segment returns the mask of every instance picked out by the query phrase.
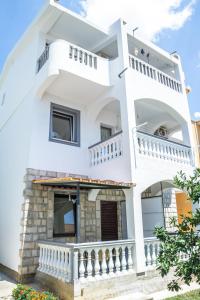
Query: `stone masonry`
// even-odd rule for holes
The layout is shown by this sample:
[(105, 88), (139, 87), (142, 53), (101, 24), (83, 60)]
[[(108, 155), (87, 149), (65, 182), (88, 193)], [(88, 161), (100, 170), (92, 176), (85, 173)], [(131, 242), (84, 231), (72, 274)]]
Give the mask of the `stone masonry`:
[[(32, 184), (32, 180), (42, 178), (47, 178), (75, 176), (67, 173), (31, 169), (27, 169), (27, 173), (24, 177), (25, 188), (24, 189), (24, 202), (22, 206), (21, 231), (20, 239), (21, 243), (21, 247), (19, 251), (20, 259), (20, 263), (18, 269), (19, 274), (23, 277), (34, 275), (38, 266), (39, 250), (37, 244), (38, 240), (51, 240), (67, 242), (75, 242), (74, 237), (66, 238), (53, 238), (54, 197), (54, 193), (70, 193), (65, 189), (59, 189)], [(88, 201), (88, 192), (83, 190), (80, 195), (80, 228), (81, 242), (97, 241), (101, 241), (101, 223), (100, 202), (101, 200), (112, 201), (118, 201), (118, 231), (119, 239), (122, 238), (121, 213), (121, 201), (125, 201), (125, 196), (122, 190), (100, 190), (95, 201)], [(79, 174), (78, 177), (82, 177)]]

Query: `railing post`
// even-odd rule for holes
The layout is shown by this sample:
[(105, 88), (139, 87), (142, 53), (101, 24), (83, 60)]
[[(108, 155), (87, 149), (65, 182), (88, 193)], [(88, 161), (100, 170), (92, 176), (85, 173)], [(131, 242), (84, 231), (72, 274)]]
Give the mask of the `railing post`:
[(72, 249), (71, 252), (71, 259), (73, 259), (73, 272), (71, 278), (73, 282), (74, 280), (74, 282), (78, 280), (79, 278), (79, 274), (80, 270), (79, 267), (79, 253), (77, 249)]

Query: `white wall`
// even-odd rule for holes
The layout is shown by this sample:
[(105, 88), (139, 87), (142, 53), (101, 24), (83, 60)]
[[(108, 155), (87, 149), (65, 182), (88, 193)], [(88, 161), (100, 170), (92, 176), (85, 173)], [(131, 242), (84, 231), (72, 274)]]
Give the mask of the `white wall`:
[(31, 114), (31, 107), (30, 98), (28, 97), (24, 103), (19, 108), (13, 116), (9, 120), (0, 132), (0, 211), (0, 263), (12, 269), (17, 271), (19, 262), (20, 234), (21, 230), (20, 226), (21, 212), (21, 208), (23, 201), (23, 190), (24, 188), (23, 179), (27, 165), (30, 134), (31, 128), (31, 122), (30, 118)]
[[(44, 170), (48, 170), (62, 172), (66, 172), (76, 174), (85, 175), (89, 165), (89, 156), (87, 140), (87, 130), (86, 115), (84, 107), (78, 104), (73, 103), (68, 100), (63, 100), (51, 95), (47, 95), (41, 99), (36, 98), (34, 102), (33, 115), (34, 113), (33, 127), (29, 157), (28, 167), (33, 168)], [(71, 108), (76, 109), (81, 111), (80, 120), (81, 124), (80, 143), (80, 147), (49, 141), (50, 112), (50, 108), (51, 102)]]
[(33, 97), (30, 91), (33, 85), (34, 81), (36, 67), (37, 35), (32, 35), (24, 46), (19, 48), (16, 55), (10, 61), (4, 75), (1, 79), (0, 88), (0, 98), (5, 92), (5, 101), (3, 106), (0, 106), (0, 195), (0, 263), (18, 272), (21, 227), (20, 229), (21, 209), (23, 201), (23, 191), (24, 187), (23, 178), (25, 174), (28, 163), (29, 145), (31, 134), (32, 101)]

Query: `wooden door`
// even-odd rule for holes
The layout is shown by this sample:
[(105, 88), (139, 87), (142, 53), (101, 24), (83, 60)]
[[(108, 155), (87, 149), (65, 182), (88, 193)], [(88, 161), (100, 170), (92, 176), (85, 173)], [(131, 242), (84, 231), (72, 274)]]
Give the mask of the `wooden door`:
[(117, 202), (111, 201), (101, 201), (101, 237), (102, 241), (105, 241), (118, 240), (118, 229), (117, 210)]
[(182, 221), (181, 220), (181, 215), (188, 216), (189, 216), (189, 212), (193, 211), (192, 210), (192, 203), (189, 199), (188, 201), (188, 196), (184, 193), (176, 193), (176, 201), (177, 209), (178, 221), (179, 225)]

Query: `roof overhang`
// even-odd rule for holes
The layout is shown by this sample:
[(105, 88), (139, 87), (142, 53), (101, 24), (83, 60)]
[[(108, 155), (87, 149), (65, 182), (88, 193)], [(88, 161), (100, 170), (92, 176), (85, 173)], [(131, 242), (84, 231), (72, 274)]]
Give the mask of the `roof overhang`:
[(32, 180), (33, 184), (38, 184), (44, 186), (58, 188), (77, 188), (78, 185), (81, 189), (129, 189), (134, 186), (136, 185), (132, 183), (119, 182), (110, 180), (103, 180), (84, 178), (64, 177), (62, 178), (56, 178), (42, 179), (38, 179)]

